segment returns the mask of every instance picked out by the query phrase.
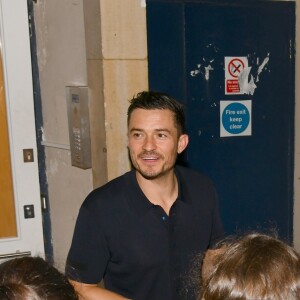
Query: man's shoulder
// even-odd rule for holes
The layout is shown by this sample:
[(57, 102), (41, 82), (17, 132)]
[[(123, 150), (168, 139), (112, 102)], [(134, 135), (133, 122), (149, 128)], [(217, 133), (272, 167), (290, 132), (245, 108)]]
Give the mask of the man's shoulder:
[(185, 167), (181, 166), (176, 166), (176, 167), (175, 171), (179, 179), (180, 184), (184, 193), (187, 192), (191, 195), (206, 195), (209, 197), (213, 196), (216, 192), (214, 183), (213, 182), (210, 177), (203, 173), (199, 171)]
[(193, 205), (201, 207), (202, 211), (204, 206), (208, 210), (216, 206), (216, 199), (217, 195), (215, 187), (212, 180), (206, 175), (201, 172), (185, 167), (180, 166), (176, 168), (176, 172), (179, 179), (181, 190), (182, 195), (188, 199), (192, 199)]
[(84, 201), (83, 205), (88, 207), (95, 206), (103, 205), (107, 206), (113, 206), (117, 203), (121, 202), (126, 197), (128, 189), (130, 188), (133, 177), (133, 171), (130, 171), (116, 178), (111, 180), (105, 184), (91, 191)]
[(176, 173), (179, 174), (181, 180), (186, 181), (194, 181), (198, 182), (200, 181), (204, 183), (211, 184), (212, 184), (212, 181), (208, 176), (201, 172), (194, 169), (193, 169), (179, 165), (177, 165), (175, 169)]

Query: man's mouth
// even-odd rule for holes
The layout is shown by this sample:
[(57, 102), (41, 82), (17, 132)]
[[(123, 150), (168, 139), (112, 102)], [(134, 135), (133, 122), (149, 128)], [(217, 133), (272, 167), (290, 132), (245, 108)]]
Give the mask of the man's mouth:
[(146, 156), (141, 156), (141, 159), (148, 162), (156, 161), (160, 158), (157, 157), (149, 156), (144, 157)]
[(159, 160), (161, 157), (160, 155), (156, 154), (147, 154), (143, 153), (145, 154), (141, 154), (140, 153), (139, 158), (145, 161), (151, 162)]

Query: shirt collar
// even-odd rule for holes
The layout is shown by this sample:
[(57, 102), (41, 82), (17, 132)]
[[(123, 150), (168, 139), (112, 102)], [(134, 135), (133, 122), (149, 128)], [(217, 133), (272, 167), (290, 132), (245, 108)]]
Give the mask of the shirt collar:
[[(140, 217), (147, 213), (149, 209), (153, 208), (153, 205), (147, 198), (142, 191), (138, 184), (136, 177), (136, 172), (137, 171), (133, 170), (125, 174), (125, 183), (127, 187), (127, 196), (128, 202), (130, 206)], [(190, 198), (188, 194), (185, 183), (179, 168), (175, 167), (175, 173), (178, 183), (178, 196), (176, 200), (188, 204), (190, 203)]]

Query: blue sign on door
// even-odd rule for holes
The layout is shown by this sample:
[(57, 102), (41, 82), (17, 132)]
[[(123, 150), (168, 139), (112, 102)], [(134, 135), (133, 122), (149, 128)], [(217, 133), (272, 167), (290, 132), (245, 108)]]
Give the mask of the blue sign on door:
[(243, 101), (220, 101), (220, 137), (231, 136), (247, 136), (251, 135), (251, 100), (247, 100)]

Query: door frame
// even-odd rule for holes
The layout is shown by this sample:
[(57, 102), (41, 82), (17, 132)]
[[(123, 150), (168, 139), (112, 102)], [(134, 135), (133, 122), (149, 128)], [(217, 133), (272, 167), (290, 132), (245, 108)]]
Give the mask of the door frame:
[[(40, 194), (38, 171), (38, 164), (35, 127), (31, 61), (30, 44), (28, 20), (27, 1), (21, 0), (0, 0), (0, 32), (1, 48), (3, 60), (3, 73), (5, 88), (5, 92), (9, 137), (15, 204), (16, 210), (17, 232), (17, 237), (11, 238), (5, 238), (0, 240), (0, 252), (1, 258), (25, 255), (35, 255), (44, 256), (44, 249)], [(33, 205), (34, 209), (34, 218), (25, 218), (24, 211), (24, 205)], [(23, 149), (33, 149), (33, 162), (24, 162)]]
[[(298, 83), (295, 86), (295, 138), (294, 161), (294, 221), (294, 245), (297, 250), (300, 251), (300, 116), (300, 87)], [(300, 27), (300, 21), (297, 16), (300, 16), (300, 1), (298, 0), (296, 1), (296, 67), (295, 82), (299, 82), (300, 78), (299, 76), (300, 72), (300, 46), (298, 41), (300, 41), (300, 31), (298, 30)]]

